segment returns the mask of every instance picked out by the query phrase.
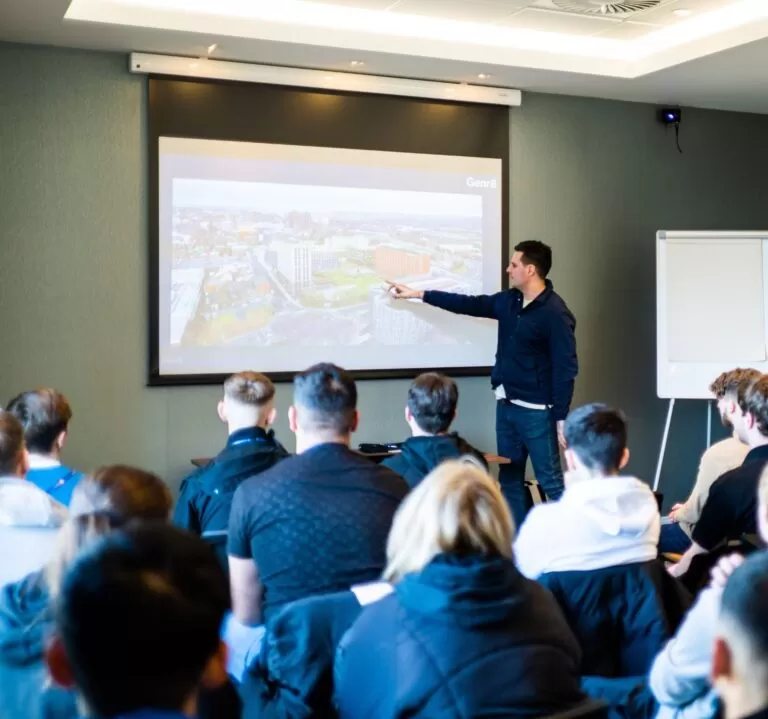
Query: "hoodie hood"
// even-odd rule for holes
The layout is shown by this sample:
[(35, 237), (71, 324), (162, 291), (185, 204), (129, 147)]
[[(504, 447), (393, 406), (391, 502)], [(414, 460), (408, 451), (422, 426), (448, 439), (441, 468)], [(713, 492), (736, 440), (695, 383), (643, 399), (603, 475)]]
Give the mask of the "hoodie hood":
[(657, 558), (660, 529), (660, 519), (657, 501), (649, 486), (636, 478), (618, 476), (566, 481), (566, 488), (559, 501), (535, 505), (519, 529), (514, 549), (517, 566), (525, 577), (536, 579), (545, 573), (563, 571), (588, 571), (613, 566), (649, 561)]
[(46, 635), (51, 622), (49, 610), (49, 596), (42, 572), (36, 572), (15, 583), (9, 584), (0, 590), (0, 663), (15, 666), (24, 666), (42, 660)]
[(634, 477), (608, 477), (574, 482), (567, 487), (567, 502), (578, 504), (583, 516), (604, 534), (613, 537), (639, 538), (648, 533), (659, 520), (659, 510), (654, 496), (647, 485)]
[(498, 557), (491, 558), (480, 555), (464, 557), (439, 555), (418, 574), (407, 575), (394, 588), (403, 605), (413, 612), (429, 615), (431, 620), (440, 621), (464, 627), (481, 627), (501, 622), (514, 615), (526, 598), (525, 581), (510, 559)]
[(67, 508), (61, 504), (31, 482), (15, 477), (1, 477), (0, 482), (0, 527), (53, 528), (60, 527), (67, 518)]
[(456, 433), (442, 435), (410, 437), (401, 446), (401, 457), (421, 478), (443, 462), (450, 459), (455, 459), (466, 454), (478, 455), (477, 451)]

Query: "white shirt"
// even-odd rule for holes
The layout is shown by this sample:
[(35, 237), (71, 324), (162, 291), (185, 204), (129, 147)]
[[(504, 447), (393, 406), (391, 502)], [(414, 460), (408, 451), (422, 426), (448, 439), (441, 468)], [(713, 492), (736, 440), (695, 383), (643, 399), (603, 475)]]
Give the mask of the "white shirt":
[(660, 519), (657, 502), (649, 486), (636, 478), (615, 476), (578, 480), (566, 478), (566, 488), (559, 501), (536, 505), (529, 513), (519, 531), (514, 547), (515, 560), (520, 571), (528, 578), (535, 579), (545, 573), (561, 571), (584, 571), (651, 560), (657, 557), (660, 528)]

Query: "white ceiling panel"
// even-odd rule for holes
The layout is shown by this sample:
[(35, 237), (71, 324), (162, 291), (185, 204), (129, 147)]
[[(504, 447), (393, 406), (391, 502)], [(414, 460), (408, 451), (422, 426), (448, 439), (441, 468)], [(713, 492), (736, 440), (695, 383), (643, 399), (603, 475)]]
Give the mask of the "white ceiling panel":
[(312, 2), (333, 5), (337, 5), (370, 10), (386, 10), (396, 4), (396, 0), (306, 0)]
[(572, 14), (532, 8), (527, 8), (501, 21), (500, 24), (516, 28), (575, 35), (595, 35), (606, 31), (621, 24), (620, 20), (597, 17), (578, 16)]
[(660, 26), (649, 24), (624, 21), (607, 29), (599, 35), (600, 37), (621, 40), (634, 40), (658, 29)]
[(526, 0), (519, 1), (515, 0), (401, 0), (391, 7), (391, 12), (437, 17), (468, 22), (487, 23), (496, 22), (505, 18), (531, 3)]

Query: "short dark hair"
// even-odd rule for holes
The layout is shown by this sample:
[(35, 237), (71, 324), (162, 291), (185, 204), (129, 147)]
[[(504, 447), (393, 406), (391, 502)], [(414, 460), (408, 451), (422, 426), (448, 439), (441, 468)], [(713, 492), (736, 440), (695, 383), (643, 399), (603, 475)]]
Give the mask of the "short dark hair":
[(768, 436), (768, 375), (761, 375), (757, 380), (750, 383), (746, 388), (744, 396), (744, 403), (742, 409), (745, 413), (749, 413), (754, 417), (760, 432), (763, 436)]
[(522, 263), (526, 265), (532, 264), (536, 269), (538, 274), (542, 279), (546, 278), (550, 271), (552, 266), (552, 251), (550, 247), (542, 242), (535, 240), (519, 242), (513, 249), (517, 252), (522, 252)]
[(109, 534), (83, 550), (65, 574), (55, 609), (57, 631), (71, 666), (74, 679), (90, 710), (100, 716), (116, 716), (147, 708), (178, 712), (197, 687), (207, 662), (217, 652), (222, 622), (230, 606), (227, 579), (217, 557), (202, 540), (184, 531), (158, 522), (132, 525)]
[(564, 432), (567, 445), (587, 468), (605, 473), (616, 472), (619, 468), (624, 451), (627, 445), (627, 428), (626, 421), (622, 413), (603, 404), (595, 403), (583, 406), (573, 411), (565, 421)]
[(24, 434), (22, 426), (16, 417), (9, 412), (0, 411), (0, 476), (16, 474), (24, 447)]
[(294, 403), (306, 412), (304, 420), (311, 429), (332, 431), (340, 435), (348, 434), (353, 429), (357, 400), (357, 390), (354, 380), (349, 372), (331, 363), (319, 363), (296, 375), (294, 381)]
[(454, 418), (458, 401), (458, 388), (456, 384), (450, 377), (434, 372), (428, 372), (417, 376), (409, 388), (407, 405), (417, 424), (423, 431), (432, 434), (437, 434), (447, 431)]
[(25, 392), (17, 396), (9, 402), (7, 410), (16, 416), (23, 426), (26, 446), (30, 452), (47, 454), (52, 450), (55, 440), (62, 432), (67, 430), (68, 424), (72, 416), (72, 411), (66, 397), (50, 387)]
[(748, 642), (754, 657), (764, 664), (768, 664), (768, 624), (765, 620), (765, 599), (768, 594), (768, 552), (762, 551), (751, 554), (731, 575), (723, 591), (721, 602), (720, 616), (736, 625), (742, 635)]

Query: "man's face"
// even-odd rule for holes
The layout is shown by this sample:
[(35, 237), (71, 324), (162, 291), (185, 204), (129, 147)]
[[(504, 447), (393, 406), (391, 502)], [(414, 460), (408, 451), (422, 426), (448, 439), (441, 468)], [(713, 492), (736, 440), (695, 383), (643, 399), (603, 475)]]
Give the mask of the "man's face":
[(535, 272), (534, 265), (526, 265), (522, 263), (522, 252), (515, 252), (512, 257), (506, 271), (510, 279), (510, 286), (514, 288), (521, 289), (528, 283)]

